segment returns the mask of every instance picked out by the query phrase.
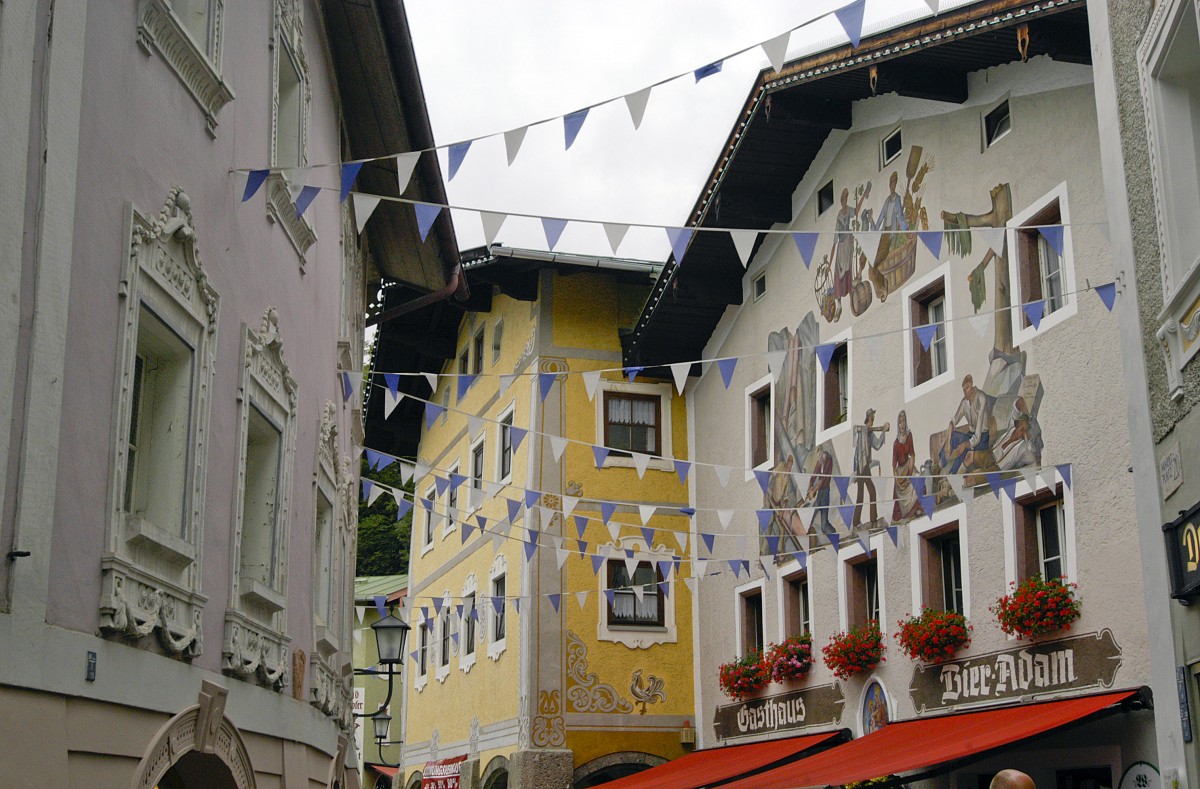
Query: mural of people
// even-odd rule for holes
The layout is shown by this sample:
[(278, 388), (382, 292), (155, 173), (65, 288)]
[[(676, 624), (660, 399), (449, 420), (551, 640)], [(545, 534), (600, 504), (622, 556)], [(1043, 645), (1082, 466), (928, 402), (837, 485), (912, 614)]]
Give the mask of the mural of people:
[(994, 453), (996, 462), (1001, 470), (1009, 470), (1028, 465), (1040, 465), (1043, 445), (1040, 425), (1035, 416), (1031, 414), (1024, 398), (1018, 397), (1014, 402), (1011, 414), (1012, 424), (997, 442)]
[(886, 440), (886, 434), (890, 429), (890, 423), (886, 423), (881, 427), (874, 427), (875, 409), (869, 408), (866, 412), (863, 425), (854, 426), (855, 450), (853, 464), (856, 488), (856, 504), (853, 512), (852, 527), (856, 528), (861, 525), (861, 515), (865, 492), (870, 498), (870, 519), (868, 525), (873, 525), (878, 521), (877, 494), (871, 472), (872, 467), (879, 467), (879, 461), (872, 458), (873, 450), (882, 448)]
[[(939, 456), (940, 467), (945, 474), (956, 474), (965, 465), (968, 470), (973, 470), (982, 465), (973, 456), (990, 448), (990, 417), (994, 399), (975, 386), (972, 375), (968, 374), (962, 380), (963, 399), (950, 422), (946, 440)], [(959, 424), (964, 422), (964, 427), (959, 429)]]
[(813, 519), (810, 525), (813, 530), (820, 534), (829, 532), (833, 530), (829, 517), (830, 493), (830, 486), (833, 470), (832, 456), (827, 449), (823, 448), (818, 452), (816, 463), (805, 498), (806, 503), (811, 502), (815, 508)]
[[(780, 553), (789, 553), (807, 547), (806, 529), (796, 509), (797, 503), (791, 494), (794, 484), (792, 476), (795, 460), (791, 454), (784, 461), (775, 466), (766, 495), (766, 506), (774, 511), (768, 529), (768, 534), (781, 537)], [(760, 548), (760, 554), (764, 554), (769, 548)]]
[(870, 194), (872, 184), (868, 181), (862, 191), (857, 197), (853, 211), (849, 207), (849, 188), (843, 188), (840, 199), (840, 208), (836, 217), (834, 243), (829, 257), (833, 262), (833, 297), (838, 300), (850, 294), (857, 247), (852, 231), (859, 229), (859, 217), (863, 204)]
[(921, 512), (915, 489), (908, 478), (913, 475), (916, 469), (916, 457), (913, 438), (909, 429), (906, 412), (902, 409), (897, 416), (897, 433), (893, 443), (892, 460), (892, 468), (895, 479), (893, 496), (895, 500), (893, 508), (892, 521), (896, 523), (918, 516)]

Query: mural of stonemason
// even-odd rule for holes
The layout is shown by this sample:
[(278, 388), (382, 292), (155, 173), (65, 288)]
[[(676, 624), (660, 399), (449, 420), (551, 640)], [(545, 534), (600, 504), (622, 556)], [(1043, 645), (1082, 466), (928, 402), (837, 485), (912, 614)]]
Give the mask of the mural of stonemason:
[(1122, 652), (1110, 630), (1105, 629), (1099, 632), (1014, 648), (930, 666), (916, 665), (909, 690), (913, 704), (919, 714), (948, 707), (1098, 686), (1111, 687), (1122, 660)]
[(839, 683), (801, 689), (763, 698), (751, 699), (741, 703), (717, 706), (714, 717), (714, 730), (718, 738), (724, 740), (767, 733), (801, 729), (819, 725), (835, 724), (841, 717), (845, 696)]

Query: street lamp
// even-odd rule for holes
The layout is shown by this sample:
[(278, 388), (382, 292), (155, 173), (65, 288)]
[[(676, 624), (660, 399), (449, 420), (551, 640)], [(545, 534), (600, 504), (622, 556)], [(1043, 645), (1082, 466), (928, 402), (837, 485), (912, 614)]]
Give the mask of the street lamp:
[[(375, 713), (354, 713), (355, 718), (370, 718), (373, 726), (373, 732), (379, 751), (379, 760), (381, 764), (391, 767), (398, 767), (399, 763), (394, 764), (387, 762), (382, 753), (382, 745), (387, 744), (399, 744), (402, 740), (388, 741), (391, 719), (388, 709), (394, 690), (394, 680), (398, 665), (402, 670), (405, 644), (411, 626), (390, 613), (371, 625), (376, 640), (378, 663), (386, 667), (388, 686), (386, 697)], [(355, 675), (378, 676), (381, 672), (374, 669), (354, 669)]]

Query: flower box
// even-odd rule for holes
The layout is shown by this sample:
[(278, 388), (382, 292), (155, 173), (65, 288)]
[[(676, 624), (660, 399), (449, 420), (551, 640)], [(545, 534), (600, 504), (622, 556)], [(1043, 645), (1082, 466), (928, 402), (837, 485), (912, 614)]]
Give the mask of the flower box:
[(846, 679), (858, 673), (871, 670), (883, 660), (884, 645), (878, 622), (873, 620), (864, 625), (856, 626), (847, 631), (836, 634), (822, 651), (825, 664), (841, 679)]
[(719, 670), (719, 683), (722, 690), (734, 700), (742, 700), (768, 685), (771, 679), (771, 670), (764, 659), (763, 654), (758, 651), (750, 651), (746, 655), (731, 662), (722, 664)]
[(1065, 583), (1065, 578), (1044, 579), (1037, 573), (1018, 584), (1011, 584), (1012, 591), (999, 599), (990, 609), (994, 613), (1001, 628), (1006, 634), (1028, 639), (1062, 630), (1070, 630), (1070, 626), (1081, 614), (1081, 601), (1075, 597), (1076, 583)]
[(782, 682), (805, 677), (812, 666), (812, 642), (810, 633), (792, 636), (777, 644), (773, 644), (766, 653), (765, 660), (770, 670), (771, 681)]
[(961, 613), (926, 608), (916, 617), (911, 616), (899, 622), (900, 628), (895, 637), (904, 651), (911, 659), (930, 664), (936, 664), (949, 659), (959, 650), (969, 645), (971, 641), (971, 627)]

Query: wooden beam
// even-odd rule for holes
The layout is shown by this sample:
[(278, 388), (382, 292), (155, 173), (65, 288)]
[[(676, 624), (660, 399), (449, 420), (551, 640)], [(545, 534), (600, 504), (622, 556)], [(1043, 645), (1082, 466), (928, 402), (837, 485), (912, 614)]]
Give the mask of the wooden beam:
[(923, 67), (914, 67), (909, 64), (897, 61), (890, 61), (878, 65), (878, 77), (875, 89), (876, 95), (894, 92), (901, 96), (958, 104), (964, 103), (968, 98), (966, 73), (954, 71), (936, 71)]

